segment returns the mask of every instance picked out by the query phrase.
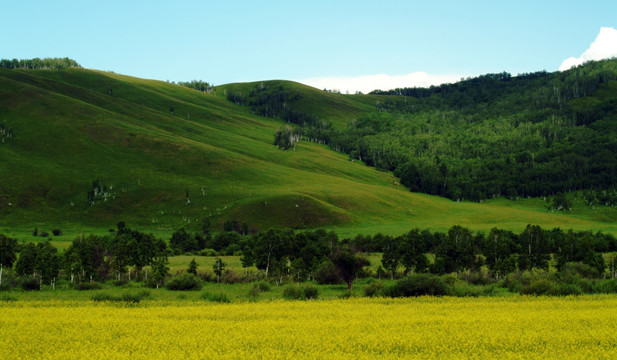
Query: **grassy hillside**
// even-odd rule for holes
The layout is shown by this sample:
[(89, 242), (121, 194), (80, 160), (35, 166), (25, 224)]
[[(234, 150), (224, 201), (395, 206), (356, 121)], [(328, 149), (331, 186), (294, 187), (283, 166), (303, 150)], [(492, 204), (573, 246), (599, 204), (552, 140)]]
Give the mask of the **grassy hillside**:
[[(599, 216), (589, 209), (572, 215), (548, 214), (542, 200), (513, 202), (502, 200), (481, 204), (456, 202), (432, 196), (410, 193), (391, 174), (378, 171), (315, 143), (301, 142), (294, 151), (281, 151), (272, 145), (274, 133), (283, 122), (257, 116), (225, 99), (224, 92), (232, 88), (252, 85), (241, 84), (218, 87), (215, 94), (206, 94), (173, 84), (84, 69), (58, 70), (0, 70), (0, 124), (12, 130), (13, 137), (0, 144), (0, 232), (31, 239), (32, 228), (50, 232), (55, 228), (62, 229), (67, 239), (80, 232), (104, 232), (122, 220), (134, 227), (166, 236), (181, 226), (196, 231), (207, 216), (218, 229), (227, 220), (246, 222), (253, 228), (283, 227), (308, 228), (325, 227), (335, 229), (342, 235), (381, 232), (399, 234), (413, 227), (444, 229), (456, 224), (487, 230), (494, 226), (520, 230), (529, 223), (566, 228), (602, 230), (617, 233), (614, 212)], [(303, 94), (296, 107), (314, 112), (338, 126), (366, 111), (371, 111), (379, 96), (331, 94), (295, 83), (273, 82), (267, 85), (289, 87)]]

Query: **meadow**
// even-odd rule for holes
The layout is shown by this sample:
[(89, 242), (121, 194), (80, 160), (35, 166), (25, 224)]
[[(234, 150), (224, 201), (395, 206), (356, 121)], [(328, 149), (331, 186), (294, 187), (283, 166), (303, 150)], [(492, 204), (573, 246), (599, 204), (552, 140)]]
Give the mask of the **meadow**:
[(617, 357), (617, 297), (597, 295), (559, 298), (518, 296), (503, 298), (478, 298), (424, 297), (409, 299), (376, 299), (356, 298), (322, 301), (274, 301), (221, 304), (198, 301), (148, 301), (135, 305), (122, 305), (84, 301), (16, 301), (0, 302), (0, 359), (36, 358), (41, 359), (148, 359), (171, 358), (200, 359), (206, 358), (241, 359), (337, 359), (419, 359), (436, 358), (459, 359), (579, 359), (583, 358), (610, 359)]

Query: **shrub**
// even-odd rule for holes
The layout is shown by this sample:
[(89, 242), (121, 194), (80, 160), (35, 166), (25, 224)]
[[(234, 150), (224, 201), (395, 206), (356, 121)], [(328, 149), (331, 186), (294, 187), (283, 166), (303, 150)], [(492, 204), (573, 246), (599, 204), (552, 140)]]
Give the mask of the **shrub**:
[(17, 301), (17, 298), (14, 297), (7, 294), (2, 294), (4, 295), (0, 296), (0, 302), (8, 302)]
[(56, 236), (60, 236), (61, 234), (61, 230), (59, 229), (53, 229), (52, 232), (53, 235)]
[(168, 281), (165, 285), (167, 289), (172, 290), (200, 290), (202, 286), (200, 279), (196, 276), (192, 274), (188, 273), (184, 273), (177, 276)]
[(606, 280), (601, 280), (596, 283), (595, 284), (593, 288), (594, 292), (599, 293), (604, 293), (608, 294), (613, 293), (617, 293), (617, 279), (610, 279)]
[(107, 293), (98, 293), (92, 296), (91, 300), (98, 302), (120, 302), (135, 303), (139, 303), (141, 300), (150, 296), (150, 291), (145, 290), (134, 293), (125, 293), (119, 296), (112, 295)]
[(320, 264), (314, 275), (314, 279), (316, 280), (318, 284), (322, 285), (327, 284), (340, 284), (344, 282), (335, 266), (332, 262), (328, 260)]
[(2, 283), (0, 287), (0, 290), (8, 290), (13, 289), (18, 286), (20, 285), (19, 278), (15, 277), (13, 272), (4, 272), (2, 276)]
[(40, 290), (40, 279), (36, 277), (26, 277), (21, 279), (21, 286), (23, 290), (29, 291), (34, 290)]
[(575, 284), (564, 283), (560, 283), (560, 284), (554, 286), (551, 290), (547, 295), (563, 296), (572, 295), (579, 295), (583, 293), (583, 292), (580, 287)]
[(483, 294), (483, 287), (472, 284), (465, 281), (457, 281), (452, 288), (453, 295), (459, 297), (477, 297)]
[(223, 293), (216, 293), (212, 294), (205, 291), (202, 295), (202, 299), (207, 300), (212, 302), (225, 303), (230, 303), (231, 301), (227, 295)]
[(306, 285), (308, 286), (303, 287), (302, 291), (304, 299), (309, 300), (318, 298), (319, 291), (318, 291), (317, 287), (310, 285)]
[(41, 237), (49, 237), (49, 233), (45, 231), (44, 232), (40, 232), (39, 235)]
[(261, 292), (266, 292), (271, 290), (270, 285), (267, 283), (263, 281), (262, 281), (255, 284), (254, 283), (254, 287), (259, 288), (257, 289)]
[(122, 278), (124, 279), (117, 279), (112, 282), (113, 285), (116, 286), (124, 286), (128, 284), (129, 282), (127, 278)]
[(520, 293), (524, 295), (549, 295), (558, 292), (556, 288), (556, 284), (549, 280), (545, 279), (538, 279), (533, 281), (532, 281), (527, 285), (523, 285), (520, 290)]
[(413, 274), (400, 280), (394, 285), (386, 289), (385, 294), (386, 296), (395, 297), (407, 297), (427, 295), (438, 296), (448, 295), (452, 292), (450, 288), (441, 277), (435, 275), (418, 273), (419, 274)]
[(382, 281), (373, 281), (365, 286), (363, 289), (365, 296), (370, 297), (383, 296), (384, 290), (384, 285)]
[(302, 291), (299, 286), (291, 285), (285, 288), (283, 292), (283, 296), (285, 299), (292, 300), (297, 300), (301, 299), (302, 295)]
[(87, 290), (95, 290), (102, 289), (102, 284), (101, 284), (97, 282), (83, 282), (74, 285), (74, 289), (82, 291)]
[(218, 256), (218, 254), (216, 250), (209, 248), (208, 248), (201, 250), (199, 253), (199, 255), (204, 256)]

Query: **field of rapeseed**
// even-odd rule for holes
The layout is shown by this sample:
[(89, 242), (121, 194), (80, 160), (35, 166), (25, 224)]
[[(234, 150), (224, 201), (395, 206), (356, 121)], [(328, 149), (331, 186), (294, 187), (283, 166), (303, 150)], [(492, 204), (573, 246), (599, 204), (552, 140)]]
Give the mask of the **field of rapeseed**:
[(171, 302), (155, 301), (123, 306), (85, 301), (17, 301), (0, 303), (0, 359), (181, 359), (304, 359), (342, 358), (346, 359), (457, 358), (542, 359), (617, 359), (617, 296), (585, 296), (560, 298), (519, 296), (506, 298), (474, 298), (356, 299), (320, 301), (281, 301), (250, 303), (218, 304), (199, 302)]

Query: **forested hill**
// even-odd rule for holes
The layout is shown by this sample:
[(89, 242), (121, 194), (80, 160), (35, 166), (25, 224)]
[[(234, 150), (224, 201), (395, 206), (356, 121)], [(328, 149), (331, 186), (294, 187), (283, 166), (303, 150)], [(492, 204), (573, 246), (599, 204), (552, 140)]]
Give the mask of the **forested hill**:
[[(304, 139), (328, 144), (333, 150), (347, 153), (351, 158), (360, 160), (379, 169), (392, 171), (412, 191), (438, 195), (457, 200), (480, 200), (493, 197), (548, 196), (575, 190), (587, 190), (585, 196), (589, 204), (600, 202), (617, 204), (615, 185), (617, 174), (617, 81), (617, 59), (588, 63), (564, 72), (549, 73), (545, 71), (514, 76), (507, 73), (489, 74), (451, 84), (426, 88), (408, 88), (374, 92), (364, 96), (373, 109), (347, 122), (347, 127), (334, 127), (325, 122), (312, 111), (300, 114), (296, 111), (290, 116), (295, 99), (273, 96), (271, 89), (266, 98), (258, 88), (239, 100), (234, 93), (228, 93), (229, 100), (248, 105), (255, 111), (267, 108), (265, 115), (279, 117), (302, 128)], [(276, 107), (278, 101), (281, 112), (272, 112)]]

